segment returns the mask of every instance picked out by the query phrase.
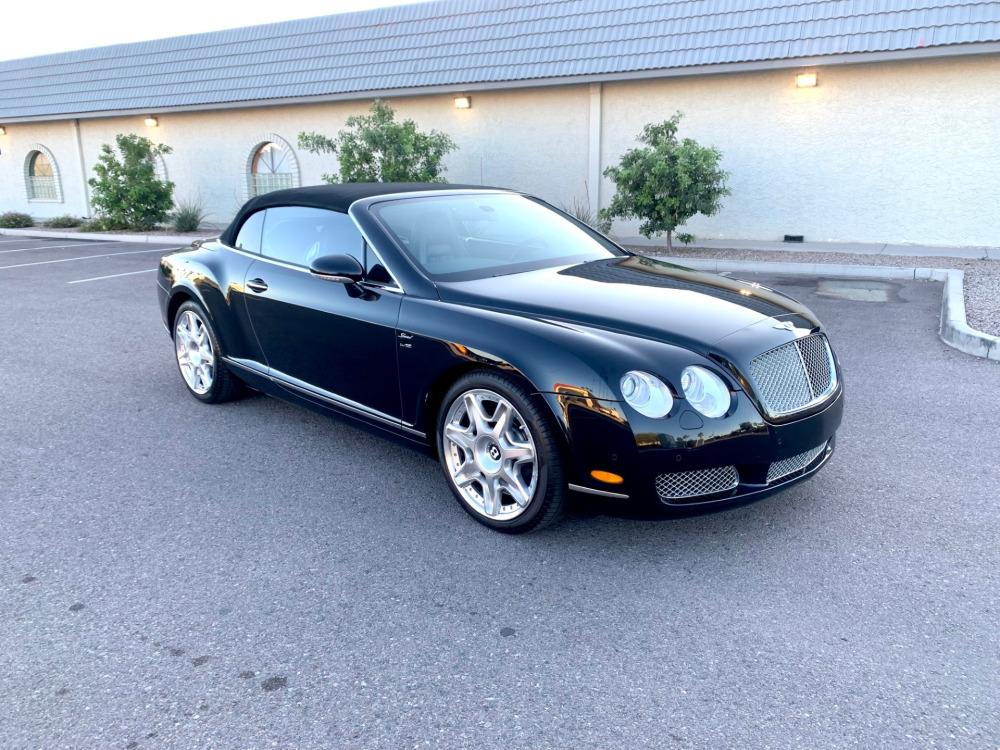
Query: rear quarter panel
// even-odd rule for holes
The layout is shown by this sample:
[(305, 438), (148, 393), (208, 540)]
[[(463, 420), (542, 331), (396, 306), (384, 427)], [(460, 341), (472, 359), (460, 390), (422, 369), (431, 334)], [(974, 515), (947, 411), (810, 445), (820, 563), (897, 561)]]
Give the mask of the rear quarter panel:
[(227, 356), (263, 362), (263, 356), (247, 315), (244, 283), (247, 270), (254, 260), (251, 256), (233, 251), (218, 242), (195, 243), (192, 248), (162, 257), (159, 269), (159, 284), (165, 294), (162, 302), (164, 319), (168, 326), (172, 326), (172, 313), (186, 298), (193, 298), (201, 304), (209, 316)]

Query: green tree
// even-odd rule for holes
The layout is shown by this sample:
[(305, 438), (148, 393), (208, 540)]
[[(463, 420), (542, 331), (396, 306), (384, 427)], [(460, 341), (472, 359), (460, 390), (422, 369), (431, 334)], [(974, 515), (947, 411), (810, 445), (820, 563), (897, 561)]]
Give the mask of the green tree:
[(646, 238), (665, 232), (668, 250), (673, 250), (673, 232), (695, 214), (714, 215), (721, 207), (723, 197), (730, 194), (727, 185), (728, 173), (720, 168), (721, 152), (716, 148), (702, 146), (692, 139), (678, 140), (677, 131), (683, 113), (677, 112), (673, 117), (660, 123), (646, 125), (638, 139), (647, 146), (629, 150), (618, 165), (606, 169), (604, 174), (615, 182), (616, 194), (601, 216), (608, 220), (615, 218), (641, 219), (640, 231)]
[(173, 205), (174, 183), (159, 179), (156, 174), (156, 158), (172, 152), (166, 145), (155, 145), (147, 138), (132, 134), (118, 134), (116, 138), (117, 153), (109, 144), (103, 144), (94, 170), (95, 176), (88, 181), (92, 189), (92, 203), (98, 214), (102, 225), (109, 229), (147, 230), (166, 220)]
[(329, 183), (348, 182), (445, 182), (442, 158), (457, 147), (447, 134), (434, 130), (422, 133), (411, 119), (396, 121), (394, 110), (385, 102), (377, 100), (372, 105), (368, 114), (351, 116), (346, 121), (347, 128), (340, 131), (334, 139), (315, 132), (298, 134), (298, 146), (314, 154), (330, 153), (339, 155), (339, 175), (323, 174), (323, 180)]

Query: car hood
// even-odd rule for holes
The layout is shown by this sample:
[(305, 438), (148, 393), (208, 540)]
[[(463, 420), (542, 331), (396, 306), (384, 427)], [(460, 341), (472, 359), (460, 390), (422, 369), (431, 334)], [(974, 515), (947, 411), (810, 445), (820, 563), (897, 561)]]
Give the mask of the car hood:
[(697, 351), (710, 351), (722, 338), (766, 320), (789, 320), (798, 328), (814, 328), (820, 323), (807, 308), (791, 298), (763, 286), (685, 268), (642, 256), (626, 256), (468, 281), (439, 284), (439, 294), (444, 301), (607, 330), (668, 342)]

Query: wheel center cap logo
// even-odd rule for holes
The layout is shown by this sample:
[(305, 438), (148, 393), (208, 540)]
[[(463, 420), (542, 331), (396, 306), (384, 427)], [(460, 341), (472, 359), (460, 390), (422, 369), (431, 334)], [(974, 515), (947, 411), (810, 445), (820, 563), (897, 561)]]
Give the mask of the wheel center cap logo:
[(490, 457), (495, 461), (499, 461), (501, 457), (501, 452), (499, 447), (495, 444), (491, 444), (488, 448), (487, 451)]

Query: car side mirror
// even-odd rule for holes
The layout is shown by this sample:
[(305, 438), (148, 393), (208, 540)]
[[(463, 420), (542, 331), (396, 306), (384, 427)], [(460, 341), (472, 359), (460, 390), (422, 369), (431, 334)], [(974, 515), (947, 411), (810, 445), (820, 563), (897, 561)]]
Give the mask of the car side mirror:
[(361, 281), (364, 277), (364, 270), (358, 260), (347, 254), (319, 256), (310, 264), (310, 272), (315, 276), (331, 281), (342, 283), (355, 283)]

